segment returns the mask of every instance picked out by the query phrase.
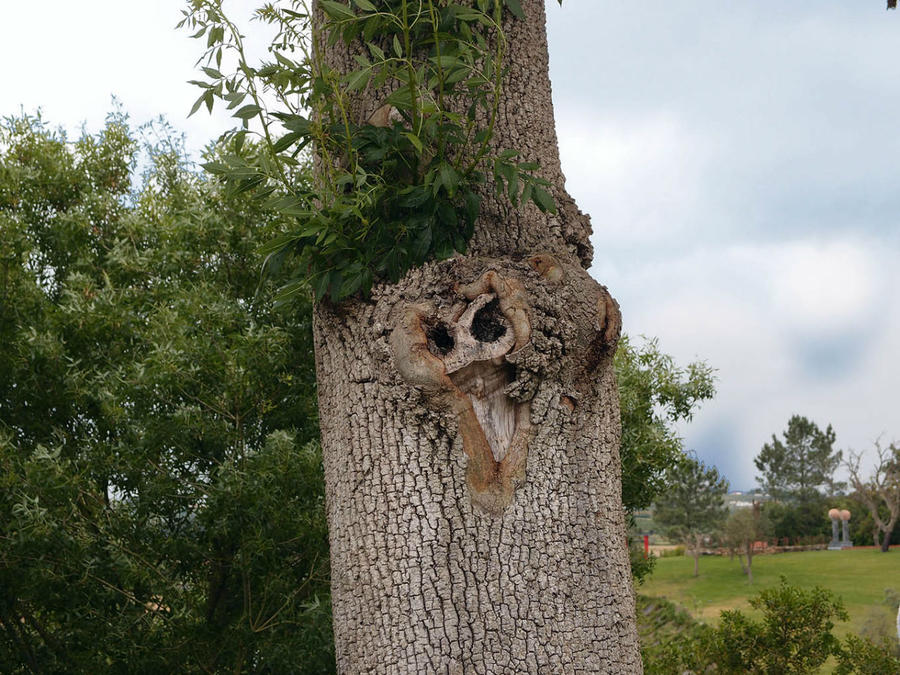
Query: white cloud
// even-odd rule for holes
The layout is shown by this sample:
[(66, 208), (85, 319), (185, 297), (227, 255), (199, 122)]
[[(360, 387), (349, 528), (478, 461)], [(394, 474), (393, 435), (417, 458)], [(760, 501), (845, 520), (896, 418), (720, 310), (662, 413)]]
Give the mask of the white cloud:
[(709, 153), (707, 139), (695, 133), (673, 113), (662, 111), (638, 118), (609, 116), (569, 105), (561, 105), (557, 112), (561, 159), (569, 191), (592, 215), (595, 231), (604, 238), (612, 237), (637, 244), (648, 242), (653, 243), (679, 236), (689, 227), (700, 204), (702, 178)]
[(877, 269), (874, 252), (857, 241), (838, 240), (828, 242), (804, 241), (778, 245), (765, 260), (773, 306), (789, 323), (802, 331), (832, 331), (839, 327), (857, 323), (867, 318), (876, 306)]
[[(93, 0), (84, 3), (65, 0), (46, 0), (40, 3), (5, 2), (0, 13), (0, 61), (3, 65), (3, 85), (0, 89), (0, 114), (32, 113), (41, 108), (48, 123), (62, 126), (71, 134), (78, 134), (83, 122), (91, 132), (101, 128), (115, 96), (137, 125), (163, 115), (188, 137), (188, 149), (196, 153), (223, 131), (235, 126), (233, 118), (218, 110), (210, 117), (204, 108), (188, 120), (187, 115), (200, 90), (187, 81), (200, 78), (194, 66), (206, 43), (202, 40), (191, 40), (187, 31), (174, 29), (185, 3), (179, 1), (149, 2), (142, 0)], [(238, 15), (249, 17), (250, 9), (259, 3), (242, 0), (229, 4)], [(245, 24), (251, 37), (264, 30), (257, 23)]]

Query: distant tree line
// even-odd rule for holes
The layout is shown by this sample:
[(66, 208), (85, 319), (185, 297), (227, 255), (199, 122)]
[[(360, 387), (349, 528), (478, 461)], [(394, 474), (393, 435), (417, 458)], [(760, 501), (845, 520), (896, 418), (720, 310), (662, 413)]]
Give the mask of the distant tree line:
[[(758, 478), (761, 486), (774, 499), (764, 505), (773, 537), (797, 539), (826, 536), (829, 524), (826, 512), (835, 505), (850, 509), (852, 514), (852, 537), (856, 545), (872, 543), (886, 552), (891, 543), (900, 543), (900, 533), (895, 531), (900, 514), (900, 447), (895, 443), (885, 446), (875, 441), (875, 462), (870, 473), (866, 474), (861, 453), (850, 451), (846, 459), (840, 450), (834, 450), (835, 434), (831, 424), (823, 431), (813, 422), (802, 416), (793, 415), (781, 439), (774, 437), (763, 448), (754, 461), (761, 474)], [(835, 481), (835, 473), (840, 466), (846, 468), (850, 479), (849, 484)]]
[[(707, 465), (692, 455), (675, 456), (654, 499), (654, 519), (670, 539), (684, 544), (694, 559), (694, 576), (699, 575), (699, 558), (703, 549), (725, 547), (740, 559), (744, 572), (752, 582), (752, 563), (756, 542), (774, 540), (780, 543), (807, 544), (826, 541), (830, 531), (829, 509), (838, 506), (852, 509), (854, 541), (857, 545), (873, 542), (885, 551), (900, 537), (896, 524), (900, 516), (900, 446), (894, 443), (887, 446), (876, 443), (876, 459), (871, 475), (863, 477), (861, 454), (850, 451), (847, 461), (834, 446), (836, 436), (831, 424), (823, 430), (805, 416), (793, 415), (780, 439), (774, 435), (754, 460), (760, 473), (758, 480), (767, 498), (755, 500), (751, 508), (737, 508), (729, 514), (723, 503), (729, 486), (715, 468)], [(844, 494), (846, 483), (835, 481), (835, 473), (842, 463), (848, 469), (852, 493)]]

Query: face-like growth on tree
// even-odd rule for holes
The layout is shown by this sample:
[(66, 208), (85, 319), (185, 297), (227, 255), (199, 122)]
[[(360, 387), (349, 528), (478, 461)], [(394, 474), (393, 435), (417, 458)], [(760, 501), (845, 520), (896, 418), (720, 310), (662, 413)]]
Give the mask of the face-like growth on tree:
[[(593, 312), (592, 335), (574, 336), (578, 349), (576, 358), (551, 358), (551, 349), (542, 354), (532, 341), (533, 314), (542, 313), (538, 303), (533, 303), (526, 289), (526, 281), (548, 293), (557, 293), (566, 276), (560, 261), (546, 252), (504, 271), (490, 268), (470, 283), (456, 284), (451, 294), (437, 301), (405, 304), (400, 307), (391, 338), (393, 361), (402, 378), (425, 394), (429, 404), (451, 413), (457, 419), (464, 452), (468, 458), (467, 482), (473, 504), (488, 512), (498, 513), (511, 503), (516, 485), (524, 479), (529, 442), (533, 434), (531, 403), (550, 367), (562, 370), (570, 389), (556, 393), (557, 404), (570, 415), (575, 409), (579, 393), (600, 361), (612, 354), (622, 325), (616, 303), (602, 287), (597, 298), (581, 311)], [(536, 324), (551, 330), (557, 327), (551, 316)], [(547, 346), (549, 330), (536, 341)], [(574, 279), (584, 272), (576, 269)]]

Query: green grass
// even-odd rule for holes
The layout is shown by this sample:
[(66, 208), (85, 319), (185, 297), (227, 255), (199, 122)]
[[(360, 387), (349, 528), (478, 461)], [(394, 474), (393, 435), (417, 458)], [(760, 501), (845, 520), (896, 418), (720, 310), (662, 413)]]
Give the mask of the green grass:
[(651, 577), (636, 590), (642, 595), (664, 597), (690, 612), (693, 616), (711, 624), (717, 623), (721, 610), (737, 608), (754, 615), (747, 600), (763, 589), (777, 585), (782, 575), (793, 585), (808, 588), (818, 585), (830, 590), (842, 598), (850, 617), (850, 623), (837, 623), (834, 633), (840, 636), (860, 631), (867, 615), (875, 608), (883, 608), (884, 590), (889, 587), (900, 591), (900, 551), (886, 553), (863, 549), (843, 551), (818, 551), (755, 556), (753, 562), (754, 584), (749, 585), (737, 559), (731, 560), (727, 557), (709, 556), (700, 559), (700, 577), (693, 577), (693, 558), (685, 557), (659, 558)]

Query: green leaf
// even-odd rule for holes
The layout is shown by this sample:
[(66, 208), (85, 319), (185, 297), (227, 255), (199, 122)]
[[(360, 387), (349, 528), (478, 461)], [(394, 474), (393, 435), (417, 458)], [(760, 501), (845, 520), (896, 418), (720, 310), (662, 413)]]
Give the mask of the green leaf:
[(291, 234), (281, 236), (267, 242), (258, 249), (257, 253), (263, 256), (271, 254), (281, 250), (285, 248), (298, 239), (297, 235)]
[(285, 285), (280, 288), (274, 297), (273, 300), (276, 305), (283, 305), (287, 301), (293, 298), (305, 288), (306, 284), (301, 281), (296, 281)]
[(330, 0), (319, 0), (319, 5), (329, 18), (339, 21), (350, 19), (355, 19), (356, 15), (350, 7), (341, 3)]
[(239, 119), (246, 120), (255, 117), (261, 112), (261, 108), (254, 104), (249, 104), (237, 110), (232, 116)]
[(275, 64), (269, 64), (257, 70), (257, 75), (264, 78), (270, 77), (280, 72), (281, 68)]
[(385, 60), (385, 55), (382, 49), (375, 43), (369, 42), (367, 45), (373, 57), (381, 61)]
[(525, 20), (525, 15), (520, 3), (519, 0), (505, 0), (505, 3), (515, 17), (521, 20)]
[(298, 140), (302, 138), (303, 134), (299, 132), (291, 132), (278, 139), (273, 146), (273, 152), (278, 153), (284, 151), (292, 145)]
[(539, 186), (535, 185), (532, 192), (532, 200), (541, 211), (547, 213), (556, 214), (556, 205), (554, 199), (549, 193)]
[(429, 252), (432, 240), (432, 228), (426, 225), (417, 237), (412, 247), (413, 256), (418, 260), (424, 260)]
[(205, 91), (203, 95), (202, 95), (196, 100), (191, 109), (188, 116), (189, 117), (196, 113), (205, 100)]
[(211, 173), (219, 175), (223, 175), (229, 173), (230, 169), (228, 166), (220, 162), (215, 161), (211, 161), (206, 163), (201, 164), (202, 168)]
[(442, 68), (447, 69), (457, 65), (461, 64), (460, 60), (456, 56), (450, 55), (443, 55), (439, 57), (433, 57), (428, 60), (432, 61), (436, 65)]
[(452, 166), (446, 163), (441, 163), (439, 170), (442, 184), (450, 197), (454, 195), (458, 186), (459, 178), (457, 173)]
[(395, 34), (392, 42), (394, 51), (397, 57), (401, 59), (403, 52), (398, 36)]
[(420, 156), (423, 152), (424, 148), (422, 143), (418, 136), (411, 132), (404, 132), (404, 136), (409, 140), (416, 149)]
[(364, 88), (368, 83), (370, 78), (371, 72), (369, 69), (356, 71), (349, 74), (348, 81), (348, 91), (356, 91)]
[[(246, 97), (246, 93), (232, 94), (232, 98), (226, 109), (229, 110), (236, 108)], [(225, 96), (226, 100), (229, 97)]]
[(305, 135), (310, 132), (310, 121), (306, 118), (299, 115), (278, 115), (278, 118), (281, 119), (283, 126), (290, 131), (295, 131)]
[(353, 0), (353, 3), (362, 10), (370, 12), (376, 12), (377, 8), (368, 0)]
[(445, 84), (455, 84), (465, 79), (469, 75), (470, 71), (466, 66), (452, 70), (445, 78)]
[(314, 286), (315, 299), (319, 301), (323, 299), (327, 293), (329, 281), (329, 276), (327, 272), (322, 272), (316, 280)]
[(392, 105), (397, 108), (403, 110), (408, 110), (412, 107), (413, 101), (409, 87), (403, 87), (393, 92), (385, 101), (386, 103)]
[(341, 270), (331, 270), (329, 277), (328, 292), (332, 299), (336, 301), (342, 299), (340, 292), (343, 282), (343, 275)]

